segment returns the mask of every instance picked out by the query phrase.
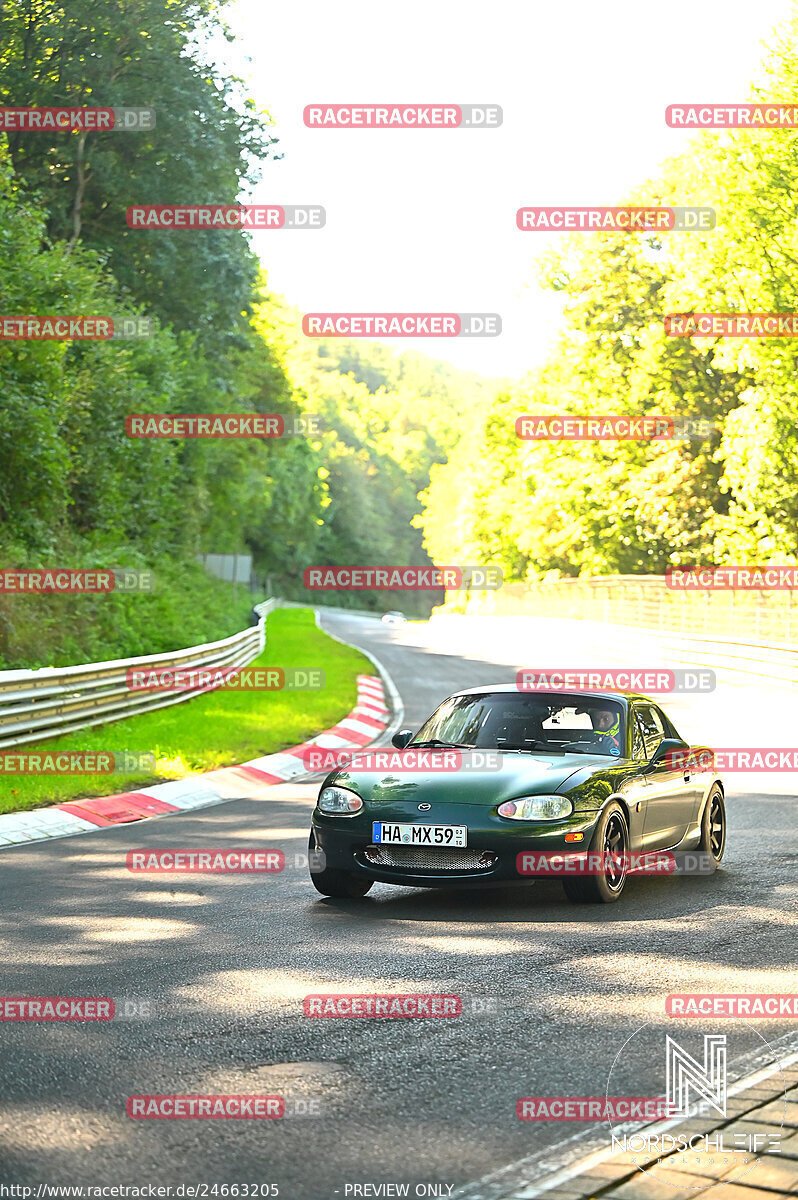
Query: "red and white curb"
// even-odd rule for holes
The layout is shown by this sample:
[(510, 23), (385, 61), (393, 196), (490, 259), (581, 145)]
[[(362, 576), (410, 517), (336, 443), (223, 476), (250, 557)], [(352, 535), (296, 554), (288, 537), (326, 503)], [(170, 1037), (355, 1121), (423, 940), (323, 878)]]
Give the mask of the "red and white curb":
[(148, 817), (203, 807), (235, 799), (257, 796), (260, 790), (311, 773), (303, 756), (311, 749), (361, 749), (376, 740), (387, 728), (390, 718), (381, 677), (374, 675), (358, 675), (357, 705), (344, 719), (334, 726), (302, 744), (234, 766), (117, 795), (77, 800), (27, 812), (0, 815), (0, 847), (86, 833), (101, 827), (137, 821)]

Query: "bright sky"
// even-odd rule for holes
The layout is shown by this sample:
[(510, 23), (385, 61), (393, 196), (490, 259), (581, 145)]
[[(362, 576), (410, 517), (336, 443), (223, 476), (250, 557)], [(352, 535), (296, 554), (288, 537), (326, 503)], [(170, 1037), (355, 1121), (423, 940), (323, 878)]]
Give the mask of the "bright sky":
[[(628, 189), (653, 174), (663, 158), (685, 146), (689, 136), (664, 125), (667, 104), (745, 101), (770, 31), (789, 12), (790, 0), (701, 0), (664, 8), (635, 0), (566, 0), (545, 5), (538, 0), (409, 0), (390, 6), (383, 0), (313, 0), (275, 5), (259, 0), (236, 0), (227, 17), (241, 41), (232, 65), (248, 80), (255, 103), (271, 111), (284, 159), (268, 163), (252, 202), (324, 205), (328, 224), (322, 231), (279, 231), (255, 234), (254, 245), (269, 273), (271, 286), (304, 312), (499, 312), (505, 329), (499, 338), (387, 339), (396, 349), (414, 348), (488, 375), (517, 375), (542, 360), (558, 323), (561, 300), (536, 286), (531, 260), (551, 243), (550, 235), (516, 231), (515, 210), (524, 205), (601, 205), (618, 203)], [(302, 116), (306, 103), (399, 102), (498, 103), (505, 119), (500, 129), (357, 130), (307, 129)]]

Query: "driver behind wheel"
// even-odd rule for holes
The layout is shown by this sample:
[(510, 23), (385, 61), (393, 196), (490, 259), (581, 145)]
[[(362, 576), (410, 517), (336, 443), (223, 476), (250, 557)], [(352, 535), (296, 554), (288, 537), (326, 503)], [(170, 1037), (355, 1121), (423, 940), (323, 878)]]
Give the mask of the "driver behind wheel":
[(606, 746), (612, 755), (621, 755), (620, 734), (620, 714), (607, 709), (601, 709), (595, 711), (592, 715), (593, 729), (601, 734), (601, 743)]

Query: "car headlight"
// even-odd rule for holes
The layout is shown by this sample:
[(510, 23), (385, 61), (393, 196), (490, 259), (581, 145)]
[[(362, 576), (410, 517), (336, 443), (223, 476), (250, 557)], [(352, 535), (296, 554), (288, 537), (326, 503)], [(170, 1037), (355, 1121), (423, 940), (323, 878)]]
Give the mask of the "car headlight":
[(569, 816), (573, 810), (572, 802), (566, 797), (555, 795), (543, 795), (541, 796), (523, 797), (503, 803), (498, 807), (498, 814), (507, 818), (524, 821), (553, 820)]
[(320, 811), (327, 814), (346, 815), (354, 815), (363, 808), (363, 801), (361, 797), (351, 790), (336, 786), (331, 786), (323, 789), (319, 796), (317, 803)]

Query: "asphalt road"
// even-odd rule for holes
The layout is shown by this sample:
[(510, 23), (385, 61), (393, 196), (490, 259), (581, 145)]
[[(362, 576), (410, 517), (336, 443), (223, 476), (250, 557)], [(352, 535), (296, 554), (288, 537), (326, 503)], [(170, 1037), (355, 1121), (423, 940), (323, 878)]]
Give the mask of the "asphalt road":
[[(613, 1059), (638, 1027), (669, 1028), (662, 1001), (669, 992), (794, 992), (797, 840), (793, 786), (754, 791), (738, 776), (729, 801), (730, 834), (725, 869), (713, 877), (634, 880), (619, 904), (600, 908), (571, 906), (555, 882), (487, 891), (437, 892), (376, 886), (362, 902), (322, 900), (310, 886), (303, 860), (315, 787), (286, 785), (216, 807), (0, 852), (2, 993), (7, 996), (110, 996), (129, 1018), (106, 1023), (5, 1023), (0, 1026), (1, 1121), (0, 1182), (84, 1185), (277, 1184), (280, 1196), (308, 1200), (379, 1194), (354, 1185), (429, 1184), (444, 1197), (508, 1164), (531, 1157), (530, 1173), (547, 1170), (570, 1138), (587, 1147), (608, 1134), (571, 1123), (523, 1123), (514, 1114), (521, 1096), (604, 1096)], [(513, 680), (515, 646), (495, 653), (463, 625), (456, 640), (422, 624), (390, 629), (372, 620), (327, 613), (323, 623), (337, 635), (372, 650), (385, 664), (402, 696), (408, 725), (417, 724), (450, 692), (476, 683)], [(126, 850), (137, 848), (281, 848), (288, 866), (279, 876), (134, 876), (125, 869)], [(316, 1019), (303, 1015), (302, 997), (319, 992), (442, 992), (462, 995), (464, 1015), (456, 1020)], [(282, 1121), (130, 1120), (124, 1106), (130, 1094), (283, 1094), (289, 1114)], [(795, 1025), (766, 1021), (730, 1029), (730, 1075), (769, 1055), (760, 1037), (784, 1046)], [(649, 1055), (628, 1053), (615, 1066), (610, 1094), (644, 1096), (663, 1092), (662, 1064)], [(573, 653), (575, 642), (553, 626), (546, 648)], [(731, 710), (749, 713), (754, 700), (738, 691)], [(700, 725), (700, 714), (687, 706), (684, 719)]]

